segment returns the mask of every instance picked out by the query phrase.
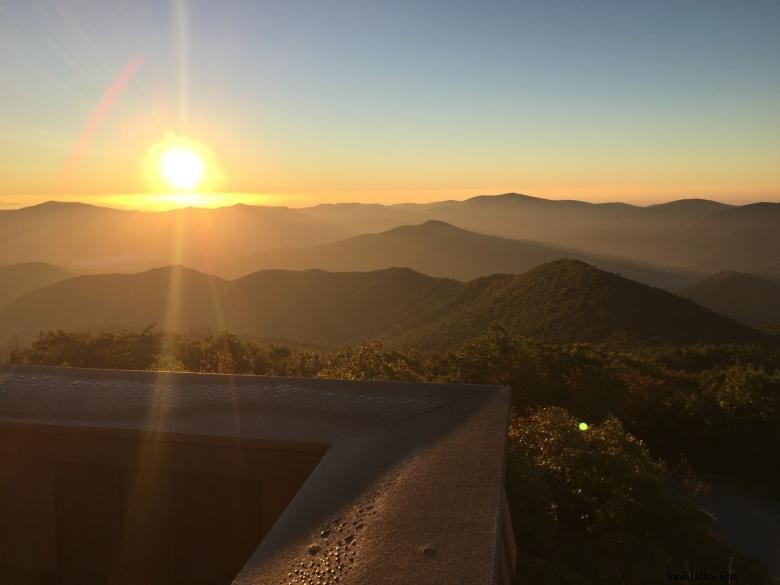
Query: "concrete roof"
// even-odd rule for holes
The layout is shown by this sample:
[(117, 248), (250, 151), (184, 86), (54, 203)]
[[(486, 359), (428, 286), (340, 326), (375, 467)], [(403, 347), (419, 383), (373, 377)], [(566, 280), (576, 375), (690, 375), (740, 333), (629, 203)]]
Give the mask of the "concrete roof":
[(505, 386), (347, 381), (176, 373), (25, 367), (0, 367), (0, 424), (141, 431), (283, 443), (290, 449), (309, 448), (313, 444), (328, 448), (318, 465), (234, 581), (234, 585), (321, 583), (358, 584), (485, 584), (506, 582), (512, 567), (514, 551), (504, 495), (505, 442), (511, 396)]

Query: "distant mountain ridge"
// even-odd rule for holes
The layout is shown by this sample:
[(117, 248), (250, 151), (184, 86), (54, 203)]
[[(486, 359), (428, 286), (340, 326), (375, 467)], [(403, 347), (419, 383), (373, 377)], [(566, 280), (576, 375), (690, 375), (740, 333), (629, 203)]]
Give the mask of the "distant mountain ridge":
[(310, 245), (341, 239), (355, 233), (307, 217), (286, 207), (266, 207), (239, 205), (214, 209), (186, 208), (162, 212), (147, 212), (115, 209), (76, 203), (47, 202), (36, 206), (13, 210), (0, 210), (0, 263), (40, 261), (55, 264), (80, 273), (133, 272), (166, 265), (181, 264), (219, 274), (219, 267), (212, 264), (214, 259), (287, 245)]
[(749, 272), (780, 272), (780, 256), (768, 251), (780, 248), (780, 203), (762, 203), (734, 206), (703, 199), (690, 199), (643, 207), (620, 203), (595, 203), (567, 200), (556, 201), (514, 193), (473, 197), (462, 201), (388, 206), (384, 216), (373, 206), (365, 209), (353, 206), (326, 205), (300, 210), (310, 216), (338, 226), (361, 225), (365, 231), (382, 231), (401, 224), (414, 224), (429, 219), (436, 219), (475, 232), (508, 238), (538, 241), (593, 254), (619, 255), (632, 261), (702, 272), (714, 272), (729, 266)]
[(318, 268), (330, 271), (369, 271), (392, 267), (408, 267), (428, 275), (452, 278), (463, 281), (498, 273), (521, 273), (546, 262), (567, 258), (579, 259), (604, 270), (620, 273), (634, 280), (672, 290), (680, 289), (694, 282), (698, 276), (684, 271), (668, 270), (623, 259), (580, 252), (540, 242), (508, 239), (476, 233), (436, 220), (428, 220), (422, 224), (398, 227), (375, 234), (364, 234), (324, 245), (302, 248), (288, 248), (263, 252), (245, 258), (233, 259), (233, 274), (238, 275), (269, 268), (295, 270)]
[(427, 276), (403, 267), (370, 272), (336, 273), (314, 270), (297, 272), (276, 270), (261, 271), (230, 281), (182, 267), (170, 267), (129, 275), (97, 275), (76, 277), (29, 292), (0, 308), (0, 332), (29, 338), (49, 329), (92, 330), (120, 327), (143, 327), (153, 323), (171, 331), (226, 330), (258, 337), (284, 339), (334, 345), (380, 337), (392, 344), (410, 345), (423, 349), (454, 349), (498, 322), (512, 332), (551, 342), (682, 343), (770, 342), (769, 337), (664, 291), (605, 272), (573, 259), (550, 262), (520, 275), (494, 275), (465, 283)]
[(81, 273), (135, 271), (172, 264), (182, 264), (225, 277), (232, 269), (221, 264), (224, 258), (249, 257), (275, 248), (320, 246), (361, 234), (374, 233), (435, 219), (475, 233), (534, 242), (576, 251), (580, 256), (618, 256), (634, 263), (707, 274), (730, 268), (749, 273), (780, 273), (780, 255), (771, 252), (780, 248), (780, 202), (734, 206), (707, 200), (683, 200), (645, 207), (625, 204), (551, 200), (511, 193), (493, 196), (482, 195), (465, 200), (418, 204), (330, 204), (298, 209), (242, 205), (215, 209), (182, 209), (164, 212), (127, 211), (77, 204), (49, 203), (17, 210), (0, 210), (0, 263), (44, 261)]

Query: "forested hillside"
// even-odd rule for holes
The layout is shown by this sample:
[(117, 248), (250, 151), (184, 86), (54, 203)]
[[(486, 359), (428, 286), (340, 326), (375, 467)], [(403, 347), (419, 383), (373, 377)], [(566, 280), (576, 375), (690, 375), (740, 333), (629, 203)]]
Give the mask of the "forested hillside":
[(548, 342), (607, 342), (615, 345), (753, 342), (770, 342), (768, 337), (660, 289), (650, 287), (573, 260), (562, 260), (545, 264), (520, 275), (495, 275), (475, 280), (465, 285), (449, 298), (418, 319), (416, 323), (405, 322), (389, 332), (388, 339), (422, 347), (445, 349), (456, 347), (474, 337), (484, 333), (493, 322), (498, 323), (513, 333)]
[(80, 276), (32, 291), (0, 307), (0, 332), (28, 339), (48, 329), (91, 330), (144, 327), (154, 323), (168, 330), (180, 332), (231, 330), (244, 335), (333, 345), (382, 338), (387, 344), (425, 349), (456, 349), (498, 322), (510, 332), (548, 342), (602, 342), (614, 345), (752, 342), (773, 344), (773, 338), (659, 289), (653, 288), (572, 260), (558, 260), (519, 275), (493, 275), (466, 283), (430, 277), (402, 267), (371, 272), (333, 273), (315, 270), (297, 272), (276, 270), (261, 271), (230, 281), (181, 267), (169, 267), (136, 274)]

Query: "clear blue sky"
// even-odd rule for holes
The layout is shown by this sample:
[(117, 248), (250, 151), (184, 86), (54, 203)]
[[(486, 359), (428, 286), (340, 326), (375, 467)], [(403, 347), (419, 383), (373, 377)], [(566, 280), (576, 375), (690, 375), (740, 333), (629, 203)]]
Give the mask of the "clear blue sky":
[[(12, 0), (0, 3), (0, 201), (144, 192), (141, 168), (147, 150), (171, 131), (206, 144), (220, 170), (222, 191), (286, 195), (292, 200), (425, 200), (513, 190), (559, 198), (643, 201), (702, 196), (734, 201), (780, 199), (780, 1), (691, 0), (387, 1), (104, 1), (97, 2)], [(98, 116), (95, 109), (124, 70), (127, 75)]]

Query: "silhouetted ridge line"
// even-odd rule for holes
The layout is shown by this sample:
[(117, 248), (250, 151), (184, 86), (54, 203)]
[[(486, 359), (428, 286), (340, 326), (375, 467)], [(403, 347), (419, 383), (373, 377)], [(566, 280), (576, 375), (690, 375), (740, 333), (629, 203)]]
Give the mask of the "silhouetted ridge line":
[(496, 322), (511, 332), (550, 342), (603, 342), (628, 345), (639, 343), (688, 343), (769, 342), (769, 337), (674, 295), (595, 268), (583, 262), (567, 259), (548, 263), (522, 274), (498, 274), (463, 283), (448, 279), (433, 278), (404, 267), (367, 272), (284, 271), (278, 270), (259, 271), (230, 282), (198, 271), (174, 266), (133, 274), (93, 275), (68, 279), (27, 293), (0, 308), (0, 330), (9, 335), (33, 336), (46, 329), (102, 330), (107, 328), (157, 326), (184, 332), (200, 330), (227, 330), (246, 335), (336, 345), (380, 337), (392, 344), (409, 344), (425, 349), (451, 349), (487, 331)]

